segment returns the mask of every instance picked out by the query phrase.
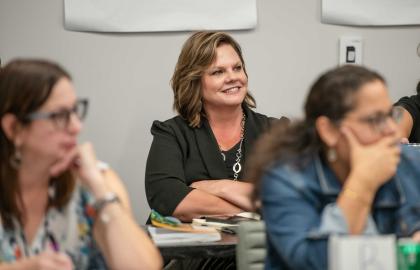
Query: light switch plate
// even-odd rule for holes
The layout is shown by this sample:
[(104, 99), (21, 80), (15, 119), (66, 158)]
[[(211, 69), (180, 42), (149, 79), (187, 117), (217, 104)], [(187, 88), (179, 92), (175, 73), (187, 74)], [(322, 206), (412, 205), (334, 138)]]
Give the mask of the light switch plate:
[(345, 37), (340, 37), (339, 46), (339, 63), (340, 65), (349, 64), (354, 64), (361, 65), (362, 63), (362, 38), (358, 36), (343, 36)]

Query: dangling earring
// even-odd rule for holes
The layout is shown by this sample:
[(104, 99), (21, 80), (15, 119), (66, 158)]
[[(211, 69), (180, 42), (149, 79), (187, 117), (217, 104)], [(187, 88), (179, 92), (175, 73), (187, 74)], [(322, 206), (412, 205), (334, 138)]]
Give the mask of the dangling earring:
[(56, 194), (56, 190), (55, 183), (51, 183), (48, 188), (48, 195), (51, 200), (53, 200), (55, 198)]
[(335, 149), (333, 148), (329, 148), (327, 151), (327, 160), (330, 162), (335, 162), (337, 159), (337, 154)]
[(21, 152), (18, 146), (15, 146), (15, 150), (14, 153), (10, 158), (10, 163), (11, 167), (17, 170), (18, 170), (21, 164), (22, 157)]

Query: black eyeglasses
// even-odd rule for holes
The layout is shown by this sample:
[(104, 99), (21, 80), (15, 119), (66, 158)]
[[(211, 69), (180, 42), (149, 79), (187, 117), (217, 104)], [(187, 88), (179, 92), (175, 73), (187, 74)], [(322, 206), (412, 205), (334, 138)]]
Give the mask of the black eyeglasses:
[(358, 118), (359, 121), (364, 122), (368, 124), (375, 130), (380, 133), (384, 131), (387, 126), (387, 119), (391, 119), (396, 122), (394, 123), (398, 123), (400, 122), (402, 118), (403, 112), (401, 107), (395, 106), (397, 107), (392, 107), (392, 109), (387, 113), (380, 113), (370, 116), (369, 116)]
[(70, 122), (71, 114), (75, 114), (81, 122), (84, 120), (87, 114), (88, 104), (88, 99), (78, 99), (74, 107), (70, 110), (66, 109), (54, 112), (35, 112), (28, 115), (23, 119), (26, 121), (31, 121), (43, 119), (51, 119), (58, 129), (66, 129)]

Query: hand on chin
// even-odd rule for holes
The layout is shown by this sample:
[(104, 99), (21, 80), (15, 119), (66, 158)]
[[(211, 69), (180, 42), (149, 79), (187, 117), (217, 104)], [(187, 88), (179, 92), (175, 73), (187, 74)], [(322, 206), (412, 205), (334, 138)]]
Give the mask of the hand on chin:
[(60, 156), (54, 163), (50, 168), (50, 174), (52, 177), (56, 177), (63, 173), (63, 172), (67, 170), (72, 166), (73, 166), (78, 154), (78, 149), (79, 148), (75, 147), (68, 151), (67, 151)]
[(94, 149), (92, 144), (88, 142), (78, 145), (78, 151), (76, 159), (72, 168), (72, 170), (81, 182), (85, 186), (92, 191), (104, 190), (105, 184), (103, 175), (98, 165)]

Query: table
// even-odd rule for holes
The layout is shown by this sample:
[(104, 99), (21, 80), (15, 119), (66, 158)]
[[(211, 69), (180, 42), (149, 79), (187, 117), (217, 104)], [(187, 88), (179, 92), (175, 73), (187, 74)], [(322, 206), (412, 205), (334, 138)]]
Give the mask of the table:
[(225, 258), (235, 256), (236, 249), (236, 245), (238, 241), (237, 235), (229, 234), (225, 233), (221, 233), (222, 239), (219, 241), (214, 242), (196, 243), (183, 243), (171, 245), (158, 246), (162, 256), (165, 260), (176, 259), (199, 258)]

